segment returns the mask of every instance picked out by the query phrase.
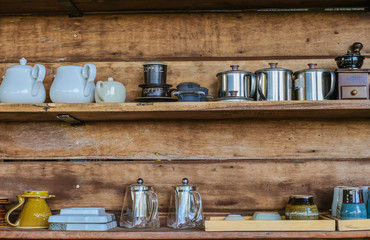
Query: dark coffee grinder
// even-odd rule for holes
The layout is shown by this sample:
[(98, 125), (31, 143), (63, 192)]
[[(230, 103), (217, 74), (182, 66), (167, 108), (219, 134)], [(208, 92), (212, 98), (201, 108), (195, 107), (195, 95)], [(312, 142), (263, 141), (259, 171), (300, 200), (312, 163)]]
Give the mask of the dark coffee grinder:
[(158, 102), (171, 101), (175, 101), (178, 99), (171, 97), (171, 92), (177, 89), (169, 89), (173, 85), (166, 84), (167, 68), (167, 64), (160, 62), (148, 62), (143, 64), (144, 70), (144, 77), (145, 83), (138, 86), (142, 88), (142, 96), (135, 99), (135, 101), (142, 102)]
[(335, 59), (339, 68), (335, 71), (337, 75), (338, 83), (337, 95), (339, 99), (356, 100), (361, 99), (369, 99), (369, 80), (368, 76), (370, 72), (370, 69), (361, 69), (365, 57), (360, 55), (360, 51), (363, 47), (362, 43), (357, 42), (352, 45), (352, 51), (348, 51), (346, 55), (340, 56)]

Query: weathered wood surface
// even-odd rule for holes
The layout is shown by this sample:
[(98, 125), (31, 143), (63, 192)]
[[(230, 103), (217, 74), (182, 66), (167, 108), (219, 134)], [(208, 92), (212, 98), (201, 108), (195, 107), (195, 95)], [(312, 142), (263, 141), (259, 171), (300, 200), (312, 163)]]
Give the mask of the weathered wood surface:
[(350, 1), (346, 0), (333, 1), (327, 0), (306, 1), (302, 0), (283, 0), (278, 2), (270, 0), (259, 1), (231, 0), (226, 1), (216, 0), (204, 0), (201, 2), (195, 0), (185, 1), (180, 1), (158, 0), (157, 1), (143, 0), (130, 1), (124, 0), (72, 0), (48, 0), (48, 4), (44, 4), (44, 0), (35, 0), (31, 1), (19, 0), (1, 0), (0, 13), (6, 15), (13, 14), (69, 14), (70, 12), (66, 5), (73, 4), (77, 10), (86, 13), (126, 12), (127, 11), (158, 11), (175, 10), (179, 11), (200, 10), (240, 10), (249, 9), (272, 8), (327, 8), (350, 7), (367, 7), (369, 3), (365, 0), (354, 0)]
[(186, 60), (275, 59), (294, 58), (332, 58), (344, 54), (353, 43), (357, 41), (364, 43), (363, 55), (370, 56), (370, 41), (368, 37), (370, 30), (370, 13), (346, 12), (325, 12), (321, 13), (311, 12), (279, 13), (262, 12), (258, 13), (160, 14), (147, 14), (111, 15), (85, 16), (81, 18), (70, 18), (66, 16), (31, 17), (4, 17), (0, 18), (1, 43), (0, 48), (1, 55), (0, 62), (16, 62), (23, 56), (34, 62), (48, 62), (109, 61)]
[(370, 158), (369, 138), (370, 134), (369, 119), (338, 120), (315, 120), (212, 120), (184, 121), (154, 121), (88, 122), (83, 127), (71, 127), (68, 123), (58, 122), (0, 123), (0, 159), (61, 159), (65, 158), (88, 159), (104, 158), (111, 159), (157, 159), (182, 160), (215, 159), (219, 160), (228, 159), (323, 159), (341, 158), (345, 159)]
[(331, 101), (308, 101), (262, 102), (258, 101), (248, 102), (198, 102), (152, 103), (145, 104), (139, 103), (100, 103), (78, 104), (58, 104), (53, 103), (33, 104), (22, 104), (0, 103), (0, 121), (62, 121), (56, 117), (60, 114), (68, 114), (82, 121), (103, 121), (146, 120), (182, 120), (191, 119), (195, 120), (206, 119), (216, 120), (217, 119), (296, 119), (301, 118), (320, 119), (331, 118), (353, 119), (357, 118), (370, 119), (370, 101), (366, 100), (335, 100)]
[(370, 163), (368, 159), (347, 161), (339, 160), (272, 160), (228, 161), (224, 162), (212, 161), (185, 162), (181, 161), (112, 161), (90, 162), (6, 162), (0, 163), (0, 179), (1, 183), (0, 196), (9, 197), (11, 201), (17, 202), (16, 196), (26, 190), (47, 190), (57, 197), (47, 201), (51, 209), (59, 209), (69, 207), (104, 207), (108, 210), (115, 211), (121, 211), (125, 188), (131, 184), (136, 183), (137, 178), (143, 177), (145, 184), (152, 185), (158, 194), (159, 204), (159, 211), (163, 213), (168, 210), (172, 186), (181, 183), (182, 178), (187, 177), (190, 183), (197, 186), (202, 197), (205, 212), (232, 212), (244, 215), (250, 214), (251, 211), (264, 210), (283, 210), (291, 194), (314, 194), (315, 202), (321, 211), (328, 211), (331, 206), (333, 187), (337, 185), (350, 185), (355, 186), (368, 184), (363, 174), (370, 171)]
[[(267, 63), (277, 61), (279, 67), (290, 69), (293, 71), (297, 71), (308, 68), (307, 64), (311, 62), (318, 62), (318, 68), (322, 68), (331, 70), (335, 70), (337, 66), (334, 59), (307, 59), (285, 60), (278, 60), (252, 60), (246, 61), (242, 60), (226, 61), (167, 61), (168, 66), (167, 83), (172, 84), (174, 88), (180, 83), (185, 82), (196, 82), (209, 89), (209, 94), (217, 99), (218, 84), (217, 73), (231, 70), (230, 65), (235, 64), (239, 64), (241, 70), (253, 72), (270, 66)], [(107, 77), (112, 77), (117, 81), (122, 82), (126, 87), (126, 91), (127, 95), (126, 102), (133, 102), (135, 98), (140, 97), (142, 89), (137, 85), (144, 83), (144, 77), (143, 62), (94, 62), (97, 68), (97, 74), (96, 81), (107, 81)], [(32, 66), (37, 63), (45, 64), (46, 70), (46, 76), (44, 81), (44, 85), (46, 89), (47, 97), (46, 102), (50, 102), (49, 93), (50, 88), (58, 67), (68, 65), (82, 66), (87, 62), (82, 62), (74, 63), (70, 62), (56, 63), (46, 63), (37, 61), (28, 63)], [(0, 64), (0, 76), (5, 74), (7, 69), (19, 63), (19, 59), (17, 63)], [(363, 68), (370, 68), (370, 61), (365, 60)], [(3, 81), (0, 77), (0, 83)]]
[(104, 232), (95, 232), (89, 231), (85, 232), (77, 231), (59, 231), (37, 230), (21, 230), (13, 228), (4, 228), (0, 230), (0, 237), (3, 239), (161, 239), (223, 239), (221, 240), (228, 239), (314, 239), (357, 239), (370, 237), (370, 231), (338, 232), (205, 232), (201, 230), (174, 230), (165, 228), (144, 230), (136, 229), (132, 230), (121, 228), (117, 228)]

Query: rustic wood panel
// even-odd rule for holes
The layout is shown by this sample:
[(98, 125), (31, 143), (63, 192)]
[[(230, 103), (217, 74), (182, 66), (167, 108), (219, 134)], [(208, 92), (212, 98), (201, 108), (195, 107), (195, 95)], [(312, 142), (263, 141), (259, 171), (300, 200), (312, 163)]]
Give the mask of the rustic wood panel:
[[(322, 68), (331, 70), (335, 70), (337, 66), (334, 59), (306, 59), (284, 60), (270, 59), (272, 60), (251, 60), (247, 61), (243, 60), (223, 61), (165, 61), (168, 65), (167, 83), (172, 84), (175, 88), (179, 83), (186, 82), (196, 82), (209, 89), (209, 94), (216, 98), (218, 89), (216, 73), (231, 70), (230, 65), (235, 64), (239, 64), (241, 70), (254, 72), (257, 70), (269, 67), (267, 63), (277, 61), (279, 67), (290, 69), (296, 71), (308, 68), (307, 63), (314, 62), (318, 63), (318, 68)], [(144, 83), (144, 79), (143, 62), (93, 62), (97, 68), (97, 73), (96, 82), (100, 80), (105, 81), (111, 76), (117, 81), (122, 82), (126, 87), (127, 97), (126, 102), (133, 102), (135, 98), (141, 96), (141, 89), (138, 85)], [(49, 95), (50, 88), (58, 67), (68, 65), (82, 66), (87, 62), (82, 62), (74, 63), (70, 62), (56, 63), (48, 63), (37, 61), (28, 63), (32, 66), (38, 63), (44, 64), (46, 68), (46, 76), (44, 82), (47, 94), (46, 102), (51, 102)], [(0, 64), (0, 74), (5, 75), (6, 69), (20, 63), (18, 59), (16, 63), (4, 63)], [(370, 62), (365, 59), (363, 68), (370, 68)], [(0, 82), (2, 82), (1, 77)]]
[(313, 58), (333, 57), (344, 54), (352, 43), (358, 41), (362, 42), (365, 47), (361, 53), (370, 57), (370, 41), (368, 37), (370, 14), (353, 12), (330, 12), (318, 13), (312, 12), (278, 13), (262, 12), (260, 13), (156, 14), (102, 15), (73, 18), (61, 16), (37, 17), (0, 17), (0, 26), (1, 38), (0, 42), (1, 62), (15, 62), (23, 56), (33, 61), (46, 61), (50, 62), (61, 61), (121, 61), (162, 59), (166, 60), (177, 59), (223, 59), (234, 58), (238, 59), (291, 58), (302, 56)]
[(0, 177), (1, 183), (0, 196), (9, 197), (11, 201), (16, 201), (16, 195), (21, 193), (25, 190), (48, 190), (57, 197), (47, 201), (51, 209), (58, 209), (68, 207), (104, 207), (108, 210), (117, 211), (121, 210), (125, 189), (128, 185), (136, 183), (137, 178), (142, 177), (146, 184), (153, 185), (158, 195), (160, 212), (165, 213), (169, 205), (171, 186), (180, 183), (182, 178), (187, 177), (191, 184), (197, 185), (202, 196), (205, 212), (233, 212), (244, 214), (259, 210), (283, 210), (290, 194), (314, 194), (316, 203), (321, 211), (327, 211), (331, 206), (333, 187), (337, 185), (366, 185), (365, 173), (370, 171), (370, 163), (368, 159), (347, 161), (335, 160), (309, 160), (303, 161), (299, 160), (233, 161), (222, 162), (216, 161), (204, 161), (192, 162), (172, 161), (106, 162), (6, 162), (0, 163)]
[(48, 0), (47, 4), (46, 5), (44, 0), (31, 0), (33, 1), (27, 0), (1, 0), (0, 7), (0, 14), (4, 15), (27, 14), (65, 14), (67, 13), (63, 7), (61, 2), (66, 0), (59, 1), (57, 0)]
[(191, 119), (195, 120), (206, 119), (216, 120), (221, 119), (316, 119), (354, 119), (359, 118), (366, 119), (370, 119), (370, 101), (366, 100), (334, 100), (330, 101), (259, 101), (237, 102), (224, 102), (220, 101), (204, 102), (136, 103), (85, 103), (81, 104), (57, 103), (40, 103), (36, 104), (26, 103), (15, 104), (9, 103), (0, 103), (0, 121), (33, 121), (37, 122), (42, 121), (62, 121), (56, 117), (60, 114), (68, 114), (82, 121), (114, 121), (137, 120), (186, 120)]
[(314, 239), (365, 239), (370, 237), (370, 231), (332, 232), (205, 232), (202, 230), (175, 230), (166, 228), (154, 229), (132, 229), (116, 228), (112, 230), (100, 232), (88, 231), (84, 232), (78, 231), (58, 231), (36, 230), (29, 230), (10, 228), (0, 229), (0, 237), (3, 239), (82, 239), (160, 239), (158, 240), (167, 239), (239, 239)]
[(216, 120), (180, 121), (154, 121), (88, 122), (84, 127), (72, 127), (68, 124), (62, 122), (0, 123), (0, 159), (61, 159), (65, 158), (86, 159), (106, 158), (111, 159), (160, 159), (164, 160), (231, 159), (305, 159), (340, 158), (344, 159), (369, 158), (370, 154), (369, 144), (370, 126), (368, 119), (355, 119), (353, 120)]

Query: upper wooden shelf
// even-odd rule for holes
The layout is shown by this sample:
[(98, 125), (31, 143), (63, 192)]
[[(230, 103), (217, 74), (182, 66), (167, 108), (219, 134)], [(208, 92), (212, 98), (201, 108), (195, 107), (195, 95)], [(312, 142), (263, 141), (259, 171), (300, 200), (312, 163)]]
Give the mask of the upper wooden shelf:
[(80, 16), (84, 14), (103, 13), (141, 12), (185, 11), (216, 11), (239, 10), (252, 10), (259, 9), (282, 8), (296, 9), (297, 8), (319, 9), (330, 8), (351, 8), (368, 7), (368, 0), (314, 0), (310, 1), (304, 0), (282, 0), (278, 1), (272, 0), (262, 0), (258, 1), (250, 0), (202, 0), (204, 1), (192, 0), (185, 1), (179, 0), (158, 0), (154, 1), (150, 0), (98, 0), (49, 0), (47, 5), (44, 0), (35, 0), (31, 1), (23, 0), (1, 0), (0, 14), (7, 15), (42, 14), (68, 14), (74, 16)]
[(246, 119), (250, 118), (261, 119), (280, 119), (303, 118), (370, 118), (370, 100), (334, 100), (330, 101), (297, 101), (275, 102), (187, 102), (165, 103), (100, 103), (78, 104), (45, 103), (39, 104), (20, 104), (0, 103), (0, 121), (59, 121), (57, 116), (61, 114), (67, 114), (82, 121), (106, 121), (129, 120), (173, 120), (196, 119)]
[(161, 228), (157, 230), (130, 230), (122, 228), (116, 228), (109, 231), (103, 232), (60, 231), (36, 230), (21, 230), (7, 227), (0, 229), (0, 238), (3, 239), (251, 239), (255, 238), (272, 239), (292, 238), (297, 239), (307, 239), (318, 238), (322, 239), (329, 238), (363, 238), (370, 237), (370, 231), (353, 231), (341, 232), (337, 231), (329, 232), (206, 232), (203, 230), (174, 230), (165, 228)]

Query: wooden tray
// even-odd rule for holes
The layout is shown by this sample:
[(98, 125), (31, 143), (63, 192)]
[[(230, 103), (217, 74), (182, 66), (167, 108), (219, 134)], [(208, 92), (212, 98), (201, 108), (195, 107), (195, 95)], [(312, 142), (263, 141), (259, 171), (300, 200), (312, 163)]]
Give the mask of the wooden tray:
[(285, 216), (282, 220), (250, 220), (253, 218), (250, 216), (243, 217), (247, 220), (245, 221), (225, 221), (224, 218), (226, 217), (211, 217), (205, 221), (205, 230), (208, 231), (335, 231), (336, 227), (335, 220), (327, 217), (323, 215), (319, 215), (319, 220), (285, 220)]
[(370, 230), (370, 219), (366, 219), (348, 220), (344, 220), (334, 217), (330, 215), (326, 215), (329, 217), (335, 220), (337, 224), (337, 230), (340, 231), (353, 231), (366, 230)]

